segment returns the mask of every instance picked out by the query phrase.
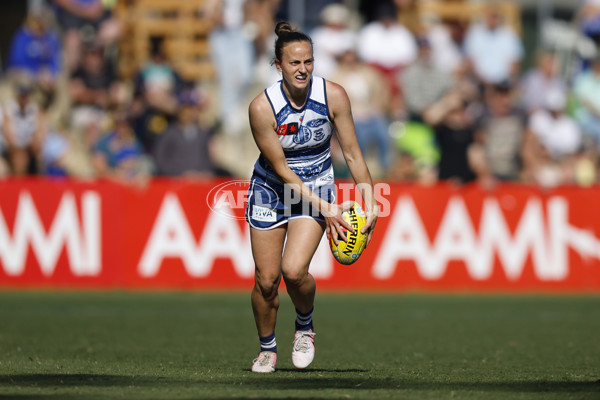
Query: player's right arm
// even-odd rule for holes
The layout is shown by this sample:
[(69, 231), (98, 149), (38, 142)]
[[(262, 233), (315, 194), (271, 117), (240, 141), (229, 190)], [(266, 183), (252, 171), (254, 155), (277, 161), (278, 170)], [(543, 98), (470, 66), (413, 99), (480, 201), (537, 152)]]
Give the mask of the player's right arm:
[[(252, 134), (259, 150), (272, 167), (283, 183), (289, 185), (291, 189), (318, 210), (325, 217), (328, 235), (335, 230), (345, 242), (344, 229), (355, 231), (341, 216), (342, 209), (336, 204), (332, 204), (322, 199), (307, 186), (303, 182), (290, 168), (276, 133), (277, 125), (270, 103), (263, 92), (252, 101), (249, 107), (249, 117)], [(334, 239), (337, 245), (337, 235), (333, 235)]]

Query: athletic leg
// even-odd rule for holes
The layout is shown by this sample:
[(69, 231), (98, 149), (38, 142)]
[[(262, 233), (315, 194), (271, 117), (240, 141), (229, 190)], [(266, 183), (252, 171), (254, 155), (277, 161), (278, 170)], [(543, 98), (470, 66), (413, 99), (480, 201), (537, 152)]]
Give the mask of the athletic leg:
[(287, 227), (283, 226), (268, 230), (258, 230), (251, 227), (250, 232), (252, 249), (255, 265), (255, 284), (251, 296), (252, 306), (259, 336), (264, 337), (273, 333), (275, 329), (277, 312), (279, 306), (278, 289), (281, 278), (281, 265), (283, 246)]
[(269, 230), (250, 229), (252, 250), (255, 263), (255, 284), (251, 296), (252, 306), (260, 343), (261, 350), (258, 357), (253, 361), (252, 372), (265, 373), (274, 372), (277, 360), (277, 350), (275, 336), (275, 328), (279, 304), (278, 289), (281, 278), (281, 263), (283, 246), (287, 227), (283, 226)]
[(292, 352), (292, 362), (296, 368), (305, 368), (312, 362), (315, 354), (314, 338), (315, 334), (312, 327), (312, 316), (316, 285), (313, 277), (308, 271), (311, 260), (319, 244), (324, 231), (324, 225), (313, 219), (299, 218), (288, 221), (288, 233), (282, 263), (282, 271), (288, 292), (296, 309), (297, 318), (295, 323), (296, 327)]
[(289, 220), (288, 225), (287, 239), (282, 261), (282, 271), (288, 292), (296, 309), (303, 313), (307, 313), (312, 311), (316, 289), (316, 285), (313, 277), (309, 272), (309, 268), (310, 262), (319, 244), (324, 231), (324, 224), (311, 218), (297, 218)]

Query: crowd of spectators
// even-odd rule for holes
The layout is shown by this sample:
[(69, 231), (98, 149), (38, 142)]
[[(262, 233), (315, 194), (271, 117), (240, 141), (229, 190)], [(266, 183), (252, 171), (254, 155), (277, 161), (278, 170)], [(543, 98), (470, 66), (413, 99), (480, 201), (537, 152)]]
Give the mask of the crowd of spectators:
[[(314, 42), (315, 73), (342, 85), (351, 99), (359, 143), (377, 179), (429, 184), (440, 181), (462, 184), (476, 181), (490, 188), (502, 181), (532, 183), (547, 187), (564, 184), (589, 185), (598, 183), (600, 138), (600, 58), (584, 59), (570, 76), (562, 73), (561, 60), (552, 49), (538, 48), (532, 68), (524, 68), (525, 51), (521, 34), (503, 22), (501, 9), (491, 6), (480, 19), (467, 25), (454, 21), (437, 21), (425, 25), (414, 19), (415, 0), (380, 1), (370, 21), (336, 1), (322, 8), (318, 25), (309, 29)], [(21, 28), (15, 33), (2, 82), (6, 94), (0, 107), (0, 177), (36, 174), (106, 179), (142, 185), (154, 176), (181, 176), (192, 178), (239, 175), (238, 170), (219, 161), (223, 152), (242, 155), (249, 136), (244, 103), (278, 76), (271, 65), (272, 29), (281, 2), (276, 0), (206, 0), (205, 16), (214, 22), (209, 44), (216, 73), (214, 81), (215, 93), (182, 78), (165, 53), (163, 37), (151, 38), (149, 61), (129, 80), (118, 74), (119, 45), (124, 29), (112, 11), (117, 1), (87, 0), (48, 0), (31, 9)], [(600, 37), (600, 0), (584, 0), (576, 18), (581, 33), (599, 44)], [(333, 157), (338, 176), (347, 174), (338, 148), (334, 142)], [(227, 147), (215, 144), (222, 137), (229, 137)]]

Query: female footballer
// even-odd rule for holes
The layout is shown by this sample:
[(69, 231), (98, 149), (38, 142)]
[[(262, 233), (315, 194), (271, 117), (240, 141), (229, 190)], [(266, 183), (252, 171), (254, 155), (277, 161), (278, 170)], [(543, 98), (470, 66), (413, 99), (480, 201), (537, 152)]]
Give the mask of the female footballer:
[(352, 227), (341, 218), (342, 208), (335, 203), (335, 186), (330, 151), (331, 135), (336, 132), (347, 165), (365, 203), (367, 220), (362, 230), (371, 239), (378, 213), (371, 176), (358, 144), (348, 96), (341, 86), (312, 75), (314, 64), (312, 40), (306, 33), (295, 30), (286, 22), (279, 22), (276, 27), (275, 57), (274, 64), (283, 77), (255, 98), (249, 106), (249, 117), (252, 133), (261, 155), (255, 164), (248, 195), (246, 218), (250, 225), (251, 244), (255, 266), (255, 284), (251, 296), (252, 305), (260, 343), (260, 352), (252, 366), (252, 372), (274, 373), (277, 360), (275, 329), (279, 304), (278, 289), (282, 276), (297, 313), (292, 355), (292, 362), (296, 368), (306, 368), (312, 361), (315, 353), (312, 315), (316, 287), (314, 278), (309, 272), (309, 265), (324, 232), (338, 244), (338, 236), (345, 241), (344, 230), (353, 231)]

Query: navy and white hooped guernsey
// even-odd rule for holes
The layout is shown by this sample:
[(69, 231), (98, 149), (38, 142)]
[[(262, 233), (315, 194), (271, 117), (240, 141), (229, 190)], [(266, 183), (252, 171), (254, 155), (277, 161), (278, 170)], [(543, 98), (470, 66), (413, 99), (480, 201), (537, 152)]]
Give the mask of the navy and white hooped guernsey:
[[(333, 169), (331, 159), (330, 140), (335, 128), (330, 117), (326, 94), (325, 79), (313, 75), (306, 102), (301, 108), (294, 108), (283, 90), (282, 81), (278, 81), (265, 90), (266, 96), (271, 105), (277, 124), (276, 132), (284, 152), (288, 165), (303, 181), (312, 190), (328, 202), (333, 202), (335, 198), (335, 191)], [(296, 205), (284, 204), (284, 188), (281, 181), (267, 161), (261, 154), (255, 165), (248, 197), (248, 205), (246, 211), (246, 218), (251, 225), (258, 229), (269, 229), (287, 222), (288, 218), (307, 217), (323, 220), (322, 216), (306, 204), (299, 209), (303, 202)]]

